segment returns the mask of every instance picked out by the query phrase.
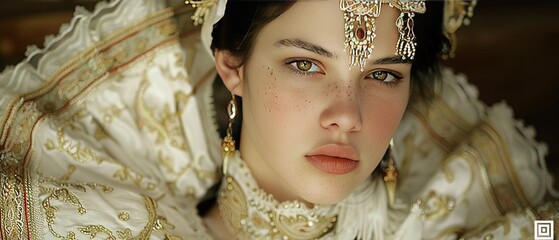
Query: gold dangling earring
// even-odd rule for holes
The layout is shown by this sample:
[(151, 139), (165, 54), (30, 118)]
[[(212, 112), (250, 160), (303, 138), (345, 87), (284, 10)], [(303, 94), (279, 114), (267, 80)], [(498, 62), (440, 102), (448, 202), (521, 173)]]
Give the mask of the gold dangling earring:
[(394, 160), (391, 151), (393, 151), (393, 139), (391, 139), (389, 147), (387, 151), (387, 155), (383, 160), (383, 167), (384, 175), (383, 179), (385, 183), (386, 191), (387, 189), (388, 201), (390, 206), (394, 205), (395, 201), (396, 190), (399, 172), (396, 168)]
[(232, 135), (232, 126), (234, 119), (236, 115), (237, 108), (234, 94), (232, 94), (232, 98), (229, 103), (227, 109), (228, 116), (229, 118), (228, 127), (226, 131), (226, 136), (223, 138), (222, 143), (223, 166), (223, 176), (227, 175), (228, 164), (228, 160), (232, 155), (235, 151), (235, 141)]

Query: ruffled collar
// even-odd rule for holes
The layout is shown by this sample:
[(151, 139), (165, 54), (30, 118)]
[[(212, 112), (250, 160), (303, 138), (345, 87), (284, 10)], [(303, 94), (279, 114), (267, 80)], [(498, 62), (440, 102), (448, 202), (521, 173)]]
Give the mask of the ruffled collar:
[(259, 188), (248, 167), (240, 158), (238, 151), (223, 160), (228, 164), (227, 174), (223, 180), (218, 199), (219, 210), (224, 221), (230, 232), (240, 239), (372, 239), (382, 239), (384, 225), (386, 220), (386, 194), (382, 185), (382, 181), (374, 180), (367, 181), (343, 201), (335, 205), (316, 205), (311, 208), (298, 201), (291, 201), (279, 202), (270, 194)]
[(316, 205), (310, 208), (300, 201), (291, 201), (279, 202), (270, 194), (259, 188), (248, 167), (240, 158), (238, 151), (228, 158), (228, 174), (224, 178), (218, 199), (219, 209), (222, 217), (230, 231), (239, 239), (317, 239), (332, 231), (337, 221), (337, 210), (336, 205)]

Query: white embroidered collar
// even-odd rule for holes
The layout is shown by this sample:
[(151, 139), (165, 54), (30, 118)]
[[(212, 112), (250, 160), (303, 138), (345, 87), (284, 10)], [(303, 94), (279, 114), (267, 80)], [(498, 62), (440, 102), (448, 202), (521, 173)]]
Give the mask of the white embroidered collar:
[(336, 205), (316, 205), (311, 208), (298, 201), (291, 201), (279, 202), (275, 198), (258, 187), (247, 166), (240, 158), (238, 150), (233, 156), (228, 159), (228, 174), (224, 177), (218, 200), (220, 213), (230, 232), (240, 239), (317, 239), (330, 232), (337, 222)]
[(386, 218), (386, 195), (381, 181), (368, 181), (340, 203), (335, 205), (316, 205), (311, 208), (298, 201), (279, 202), (271, 195), (259, 188), (248, 167), (240, 158), (239, 151), (224, 161), (228, 161), (228, 175), (224, 176), (218, 199), (218, 206), (222, 217), (230, 232), (239, 239), (356, 239), (372, 239), (374, 234), (376, 240), (382, 233), (384, 222)]

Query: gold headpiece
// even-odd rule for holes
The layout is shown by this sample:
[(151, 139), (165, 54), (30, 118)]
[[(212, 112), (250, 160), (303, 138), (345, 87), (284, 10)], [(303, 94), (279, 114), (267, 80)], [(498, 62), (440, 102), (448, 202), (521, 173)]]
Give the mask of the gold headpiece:
[[(396, 21), (396, 25), (399, 33), (395, 54), (405, 59), (414, 59), (416, 48), (415, 35), (413, 30), (415, 13), (425, 13), (426, 9), (425, 0), (340, 0), (340, 9), (344, 12), (345, 47), (350, 53), (350, 67), (359, 65), (361, 72), (373, 52), (374, 46), (373, 41), (376, 36), (375, 29), (375, 18), (380, 16), (382, 5), (383, 3), (402, 11)], [(473, 14), (473, 8), (477, 5), (477, 0), (445, 0), (444, 19), (444, 34), (450, 39), (451, 44), (448, 55), (452, 57), (454, 53), (456, 39), (455, 32), (460, 26), (469, 24), (469, 21)], [(202, 23), (210, 8), (214, 7), (220, 3), (225, 5), (226, 0), (188, 0), (184, 2), (198, 9), (192, 17), (196, 25)], [(212, 22), (217, 22), (217, 18)]]
[(388, 3), (390, 7), (394, 7), (402, 11), (397, 19), (396, 24), (399, 32), (399, 36), (396, 48), (396, 54), (400, 56), (404, 59), (413, 59), (415, 54), (415, 36), (413, 30), (413, 18), (415, 13), (424, 13), (426, 10), (424, 0), (340, 0), (340, 9), (344, 12), (345, 30), (345, 48), (350, 50), (350, 67), (358, 65), (362, 71), (373, 51), (374, 47), (373, 41), (376, 36), (375, 19), (380, 16), (382, 5), (384, 3)]

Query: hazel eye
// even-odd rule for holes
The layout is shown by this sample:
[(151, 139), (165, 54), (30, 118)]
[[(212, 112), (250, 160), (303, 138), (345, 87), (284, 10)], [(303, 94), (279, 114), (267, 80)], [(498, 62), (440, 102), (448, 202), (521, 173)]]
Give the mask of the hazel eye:
[(389, 75), (387, 72), (381, 71), (376, 71), (372, 73), (373, 78), (376, 80), (378, 80), (383, 81), (387, 79)]
[(289, 64), (293, 70), (297, 71), (304, 74), (308, 74), (320, 72), (322, 71), (319, 66), (311, 61), (307, 60), (296, 60), (289, 62)]
[(380, 81), (384, 83), (395, 83), (402, 79), (403, 77), (400, 75), (396, 73), (394, 73), (390, 71), (384, 70), (376, 70), (369, 74), (368, 77), (374, 80)]
[(312, 67), (312, 63), (309, 61), (297, 61), (296, 64), (298, 69), (302, 71), (309, 71)]

